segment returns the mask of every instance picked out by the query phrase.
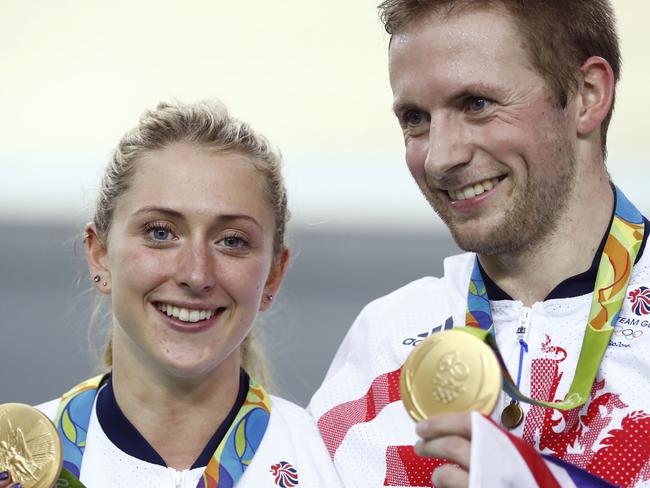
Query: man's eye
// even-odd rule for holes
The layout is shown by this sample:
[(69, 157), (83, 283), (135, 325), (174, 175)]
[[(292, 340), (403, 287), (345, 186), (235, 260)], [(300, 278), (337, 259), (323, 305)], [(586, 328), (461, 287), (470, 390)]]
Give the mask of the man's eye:
[(424, 114), (420, 111), (416, 110), (409, 110), (404, 113), (403, 118), (403, 122), (405, 126), (418, 126), (426, 122), (426, 118)]
[(474, 113), (479, 113), (485, 110), (489, 106), (490, 102), (486, 98), (480, 97), (473, 97), (468, 100), (467, 104), (467, 108), (469, 112)]

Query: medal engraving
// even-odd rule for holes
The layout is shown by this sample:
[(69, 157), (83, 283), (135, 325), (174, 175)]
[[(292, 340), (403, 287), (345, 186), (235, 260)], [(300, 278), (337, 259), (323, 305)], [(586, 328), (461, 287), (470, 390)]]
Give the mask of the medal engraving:
[(457, 351), (452, 351), (443, 355), (440, 359), (436, 368), (438, 372), (434, 374), (432, 381), (433, 385), (432, 394), (435, 400), (444, 404), (450, 403), (456, 400), (460, 394), (464, 393), (466, 389), (463, 383), (467, 378), (469, 374), (469, 367), (459, 359)]
[(482, 341), (466, 332), (450, 330), (434, 334), (420, 343), (411, 353), (402, 367), (400, 378), (400, 389), (402, 401), (410, 416), (417, 421), (442, 413), (477, 411), (488, 414), (493, 410), (501, 389), (501, 372), (496, 358), (490, 348)]
[(9, 470), (14, 480), (22, 483), (25, 488), (49, 488), (55, 483), (62, 465), (62, 455), (61, 444), (56, 429), (46, 416), (34, 408), (26, 405), (16, 404), (5, 404), (0, 406), (0, 470)]

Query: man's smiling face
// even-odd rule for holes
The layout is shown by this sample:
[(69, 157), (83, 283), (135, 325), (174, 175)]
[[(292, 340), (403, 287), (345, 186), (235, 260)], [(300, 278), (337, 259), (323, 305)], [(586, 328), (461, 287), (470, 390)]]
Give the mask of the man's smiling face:
[(404, 134), (407, 164), (417, 183), (433, 207), (449, 227), (460, 248), (488, 255), (518, 252), (529, 248), (554, 229), (574, 187), (575, 173), (575, 127), (569, 116), (570, 110), (560, 107), (544, 79), (532, 66), (524, 40), (506, 10), (492, 8), (462, 9), (449, 15), (433, 13), (392, 36), (389, 58), (390, 78), (394, 96), (394, 109)]

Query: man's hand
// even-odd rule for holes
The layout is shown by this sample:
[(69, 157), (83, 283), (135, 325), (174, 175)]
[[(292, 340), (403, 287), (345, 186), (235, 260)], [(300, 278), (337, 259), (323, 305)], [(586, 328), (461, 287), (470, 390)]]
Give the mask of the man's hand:
[(416, 433), (422, 438), (415, 444), (415, 452), (421, 457), (434, 457), (448, 459), (458, 466), (445, 465), (436, 469), (432, 476), (432, 483), (437, 488), (467, 488), (469, 484), (469, 468), (471, 445), (471, 414), (468, 413), (437, 415), (417, 424)]

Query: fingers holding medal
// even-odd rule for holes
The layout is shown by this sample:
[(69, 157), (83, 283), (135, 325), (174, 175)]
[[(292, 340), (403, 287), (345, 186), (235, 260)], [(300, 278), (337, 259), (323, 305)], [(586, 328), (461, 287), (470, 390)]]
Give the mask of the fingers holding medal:
[(502, 376), (498, 361), (491, 349), (480, 339), (466, 332), (458, 330), (450, 330), (432, 335), (415, 348), (402, 367), (400, 377), (400, 391), (402, 400), (409, 415), (417, 422), (416, 432), (422, 438), (415, 446), (416, 453), (421, 456), (448, 459), (452, 464), (443, 465), (435, 470), (432, 477), (432, 483), (439, 488), (468, 486), (471, 445), (471, 424), (470, 411), (476, 411), (489, 415), (494, 410), (502, 387)]

